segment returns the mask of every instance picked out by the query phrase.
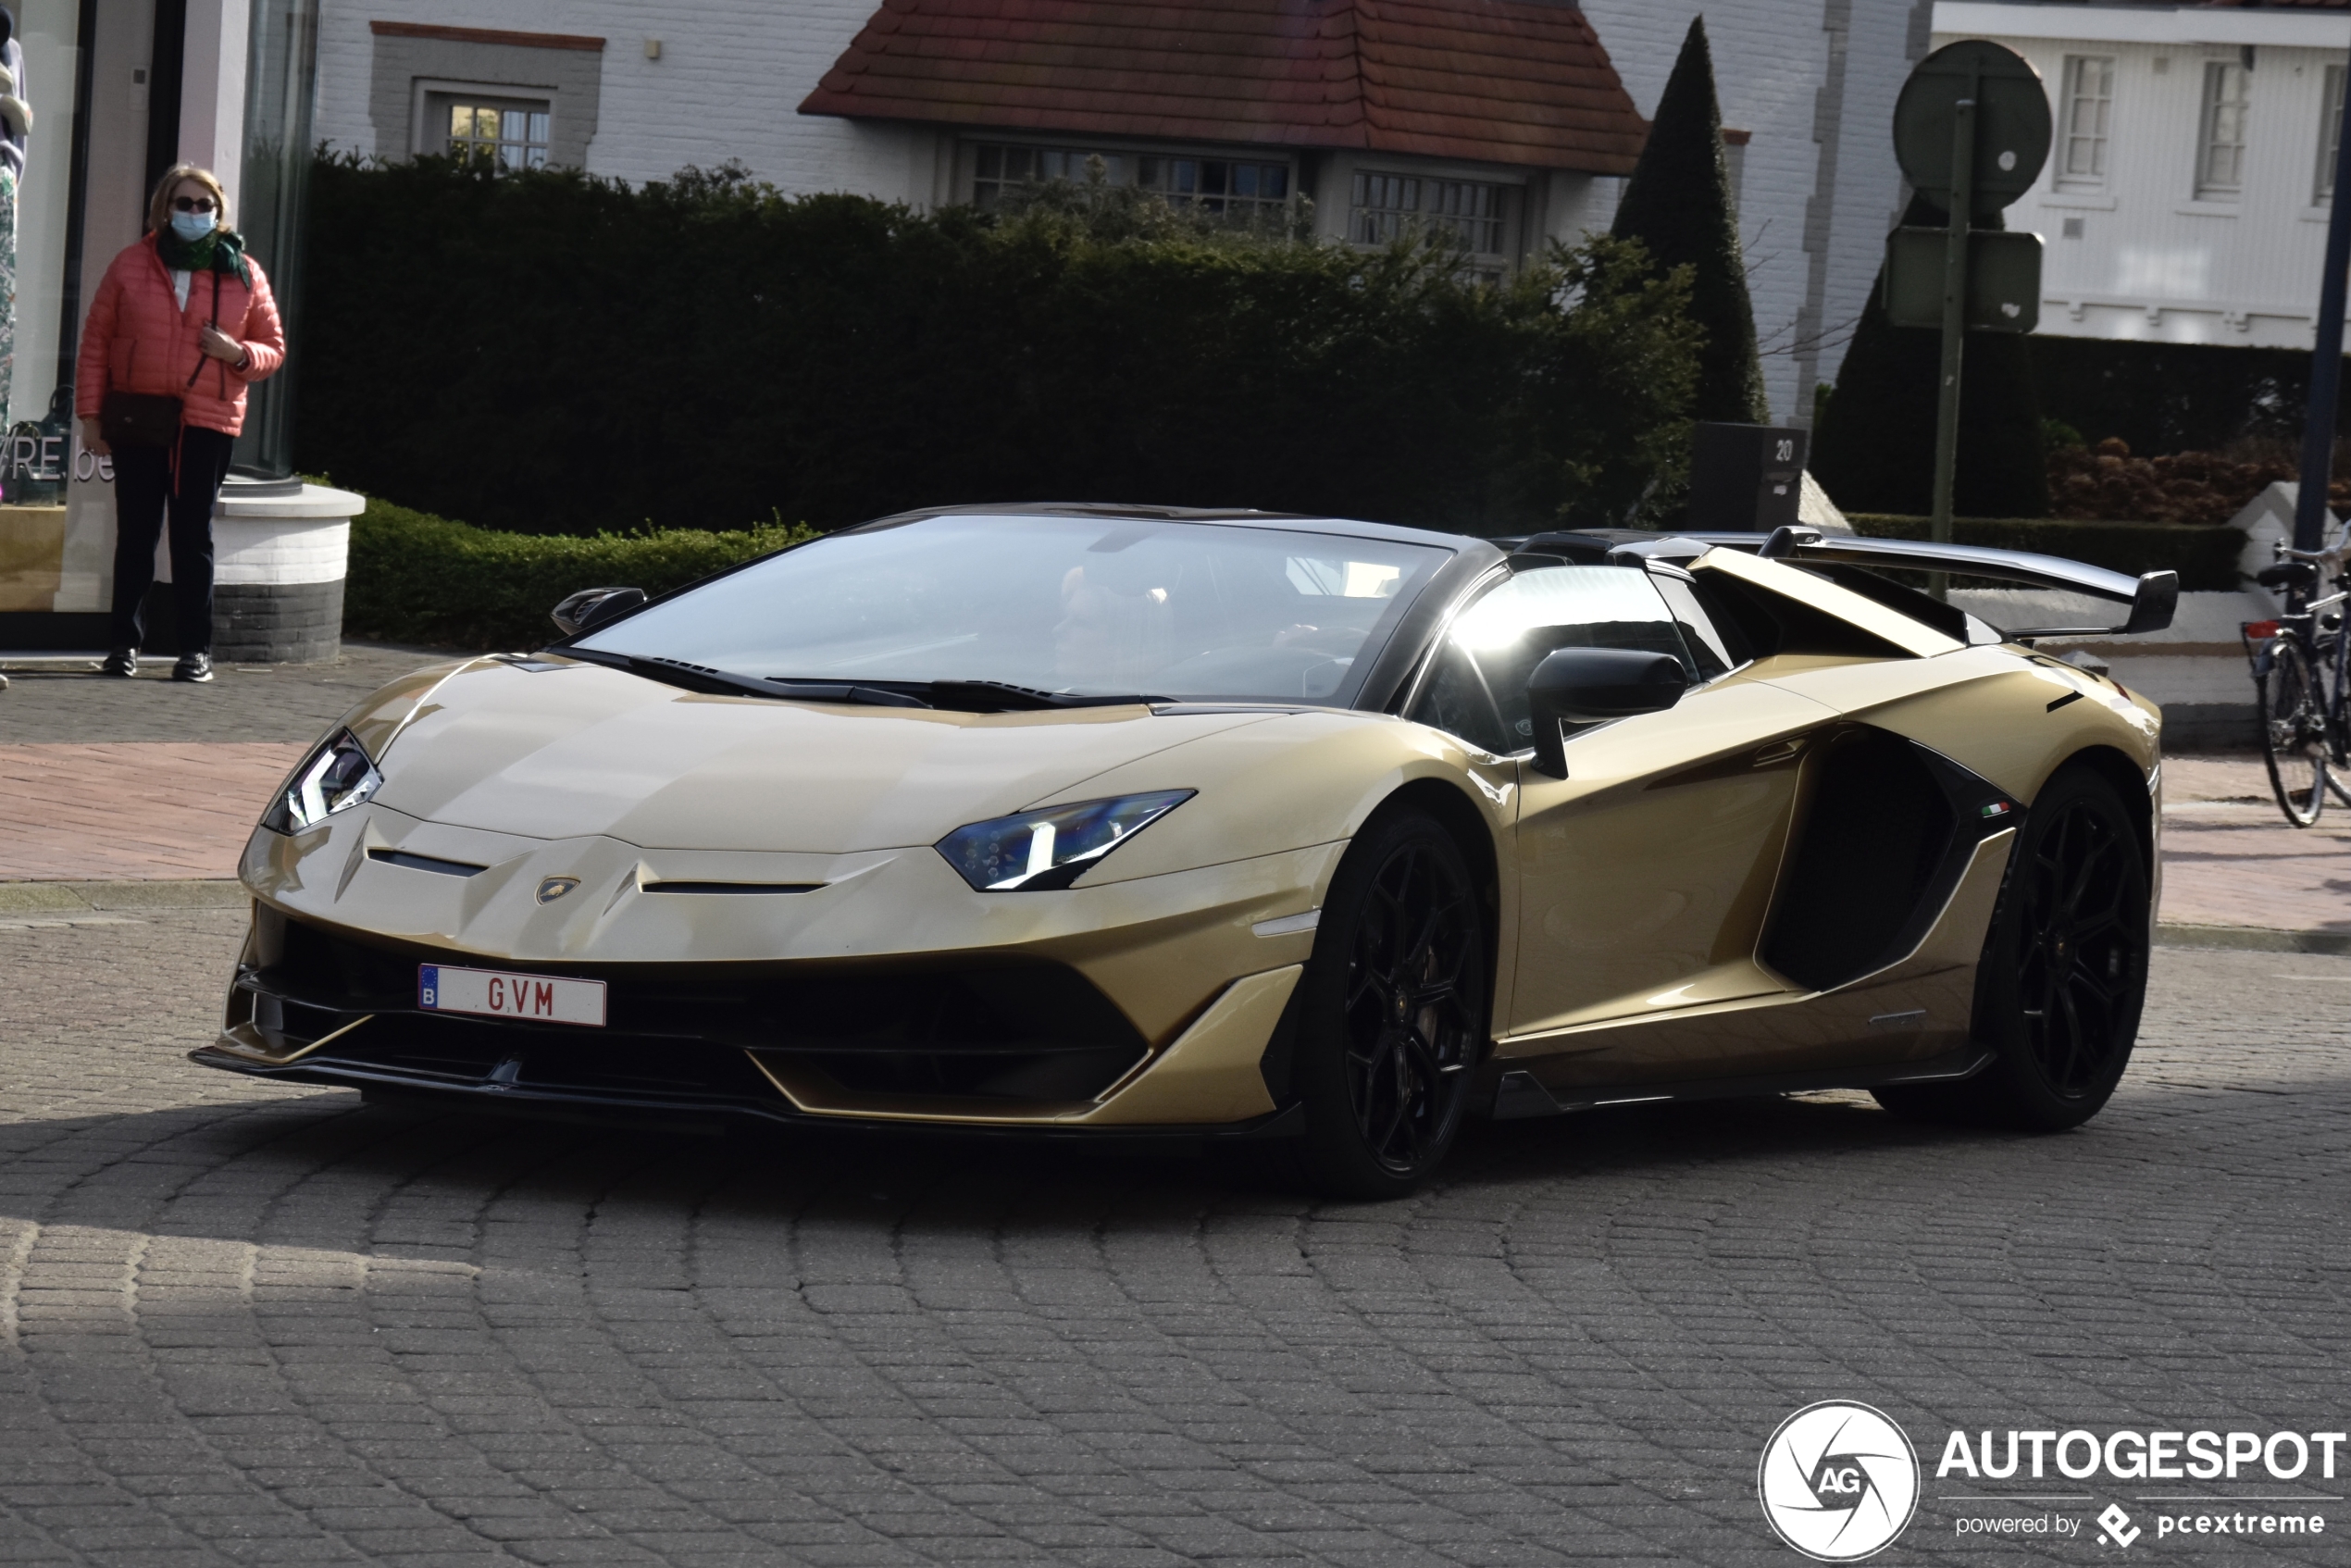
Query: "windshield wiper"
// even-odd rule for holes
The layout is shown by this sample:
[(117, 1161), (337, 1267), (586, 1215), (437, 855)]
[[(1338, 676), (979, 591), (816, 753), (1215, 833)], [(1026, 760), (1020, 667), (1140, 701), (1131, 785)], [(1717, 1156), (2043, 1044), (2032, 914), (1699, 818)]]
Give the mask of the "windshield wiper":
[(978, 679), (971, 680), (936, 680), (927, 684), (935, 706), (958, 709), (978, 707), (978, 711), (1026, 711), (1170, 703), (1174, 698), (1146, 694), (1085, 695), (1051, 691), (1001, 681)]
[(566, 656), (601, 664), (703, 694), (749, 695), (804, 701), (927, 709), (933, 704), (909, 693), (852, 683), (769, 679), (737, 674), (662, 656), (628, 654), (573, 647), (560, 650)]
[(704, 694), (752, 695), (813, 702), (987, 713), (1164, 703), (1176, 699), (1151, 694), (1087, 695), (1047, 691), (1007, 682), (983, 679), (874, 684), (790, 677), (765, 678), (739, 674), (672, 658), (571, 647), (559, 650), (564, 656), (601, 664)]

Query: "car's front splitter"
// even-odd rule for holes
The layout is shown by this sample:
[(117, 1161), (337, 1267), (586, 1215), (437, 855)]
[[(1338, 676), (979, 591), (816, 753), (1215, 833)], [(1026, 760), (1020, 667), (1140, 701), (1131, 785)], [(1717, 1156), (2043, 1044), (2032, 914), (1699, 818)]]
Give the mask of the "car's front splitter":
[(274, 1081), (355, 1089), (389, 1099), (468, 1111), (627, 1125), (657, 1129), (699, 1129), (730, 1123), (866, 1131), (894, 1131), (1077, 1142), (1089, 1147), (1142, 1146), (1171, 1152), (1214, 1143), (1271, 1141), (1300, 1136), (1304, 1123), (1297, 1106), (1225, 1125), (1088, 1125), (1061, 1122), (952, 1122), (810, 1113), (782, 1096), (599, 1091), (489, 1078), (467, 1081), (327, 1057), (308, 1057), (276, 1064), (243, 1051), (208, 1045), (188, 1053), (195, 1064)]

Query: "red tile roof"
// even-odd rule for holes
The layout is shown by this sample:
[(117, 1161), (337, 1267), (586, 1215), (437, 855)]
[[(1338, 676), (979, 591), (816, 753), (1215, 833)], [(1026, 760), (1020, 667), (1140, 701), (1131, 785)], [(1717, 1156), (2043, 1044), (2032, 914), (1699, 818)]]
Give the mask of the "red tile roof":
[(806, 113), (1112, 136), (1370, 150), (1612, 174), (1630, 173), (1647, 130), (1585, 16), (1562, 0), (887, 0), (800, 109)]

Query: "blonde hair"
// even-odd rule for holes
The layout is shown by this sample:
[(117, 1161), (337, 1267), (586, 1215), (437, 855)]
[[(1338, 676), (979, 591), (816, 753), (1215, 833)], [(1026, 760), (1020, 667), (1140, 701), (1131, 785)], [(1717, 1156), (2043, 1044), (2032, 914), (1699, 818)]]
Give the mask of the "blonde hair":
[(146, 227), (149, 231), (160, 231), (168, 226), (171, 213), (170, 202), (178, 185), (185, 180), (196, 182), (206, 190), (215, 200), (218, 228), (225, 230), (231, 228), (228, 199), (224, 188), (213, 171), (190, 163), (177, 164), (161, 177), (150, 199)]

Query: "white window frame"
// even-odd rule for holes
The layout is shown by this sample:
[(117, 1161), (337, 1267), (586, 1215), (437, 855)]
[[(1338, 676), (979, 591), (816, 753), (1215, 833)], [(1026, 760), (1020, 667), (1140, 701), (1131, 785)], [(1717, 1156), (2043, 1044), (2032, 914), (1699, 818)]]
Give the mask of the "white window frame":
[(542, 105), (549, 117), (549, 148), (552, 160), (554, 129), (562, 110), (558, 93), (548, 87), (419, 78), (413, 82), (411, 156), (446, 156), (449, 136), (445, 115), (447, 100), (475, 98), (498, 106)]
[(2346, 70), (2343, 63), (2326, 65), (2321, 77), (2323, 93), (2319, 122), (2318, 156), (2313, 183), (2313, 205), (2321, 207), (2332, 206), (2334, 176), (2343, 126)]
[[(1417, 222), (1435, 231), (1467, 238), (1466, 270), (1474, 276), (1499, 278), (1514, 265), (1518, 229), (1527, 203), (1524, 185), (1443, 172), (1417, 171), (1362, 165), (1350, 171), (1346, 234), (1350, 243), (1371, 248), (1391, 243)], [(1445, 212), (1472, 192), (1491, 195), (1496, 205), (1492, 213)], [(1464, 226), (1475, 226), (1486, 232), (1463, 235)], [(1491, 248), (1474, 242), (1487, 237), (1497, 242)], [(1378, 205), (1368, 205), (1366, 196), (1386, 198)]]
[[(2248, 137), (2251, 69), (2240, 60), (2208, 59), (2205, 63), (2196, 148), (2195, 199), (2201, 202), (2233, 203), (2242, 199)], [(2225, 153), (2229, 163), (2224, 177), (2215, 178), (2216, 157)], [(2235, 87), (2234, 96), (2227, 95), (2232, 82)]]
[[(2069, 54), (2062, 64), (2060, 118), (2058, 129), (2054, 187), (2061, 192), (2096, 192), (2106, 189), (2109, 174), (2115, 56)], [(2084, 125), (2085, 112), (2091, 123), (2086, 130)]]
[[(1041, 155), (1057, 155), (1066, 160), (1066, 170), (1044, 176), (1082, 182), (1084, 159), (1097, 156), (1104, 159), (1109, 184), (1137, 186), (1161, 196), (1175, 207), (1197, 206), (1221, 215), (1265, 220), (1295, 213), (1300, 196), (1300, 170), (1295, 157), (1273, 151), (1225, 148), (1207, 150), (1124, 144), (1112, 141), (1095, 143), (1013, 135), (966, 137), (962, 149), (965, 172), (959, 184), (965, 200), (984, 206), (980, 186), (992, 184), (1001, 190), (1038, 177), (1030, 174), (1019, 180), (984, 176), (982, 157), (989, 149), (1026, 149)], [(1222, 193), (1187, 193), (1177, 188), (1183, 165), (1205, 163), (1282, 168), (1286, 192), (1277, 197)], [(1146, 173), (1159, 175), (1159, 183), (1145, 183)]]

